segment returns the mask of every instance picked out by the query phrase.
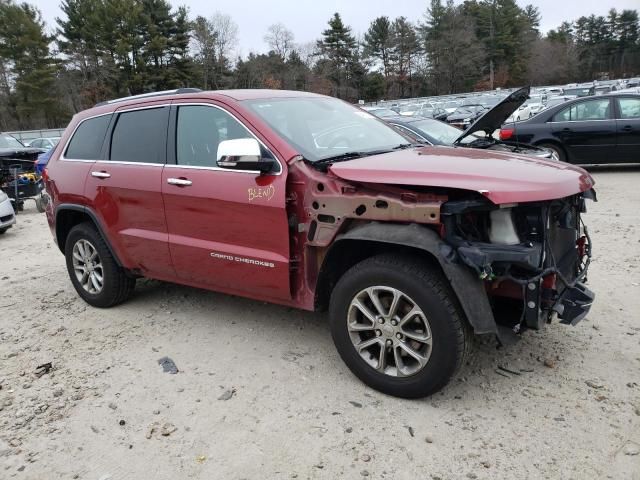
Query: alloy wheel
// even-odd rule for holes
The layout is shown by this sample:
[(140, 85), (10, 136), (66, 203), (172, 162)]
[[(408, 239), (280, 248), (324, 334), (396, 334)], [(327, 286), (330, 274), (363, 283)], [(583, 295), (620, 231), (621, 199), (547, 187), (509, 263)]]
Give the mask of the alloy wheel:
[(74, 272), (79, 283), (86, 292), (94, 295), (101, 292), (104, 286), (104, 269), (99, 255), (94, 245), (86, 239), (80, 239), (74, 244), (72, 252)]
[(430, 326), (426, 316), (416, 302), (403, 292), (395, 288), (384, 286), (372, 286), (361, 291), (353, 297), (348, 309), (347, 318), (347, 327), (352, 344), (363, 360), (375, 370), (386, 375), (396, 377), (407, 377), (420, 372), (428, 363), (432, 349), (432, 338)]

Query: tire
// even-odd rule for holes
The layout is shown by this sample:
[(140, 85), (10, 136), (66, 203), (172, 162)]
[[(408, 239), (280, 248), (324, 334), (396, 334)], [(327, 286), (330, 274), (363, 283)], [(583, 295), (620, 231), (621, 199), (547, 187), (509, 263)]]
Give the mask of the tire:
[[(444, 277), (414, 257), (384, 254), (364, 260), (345, 273), (334, 288), (330, 302), (330, 323), (333, 340), (342, 359), (354, 374), (368, 386), (386, 394), (406, 398), (418, 398), (428, 396), (442, 389), (450, 380), (462, 365), (471, 348), (472, 335), (455, 298)], [(396, 319), (404, 316), (413, 303), (424, 315), (417, 315), (403, 327), (388, 327), (394, 322), (389, 317), (381, 327), (372, 332), (366, 316), (353, 303), (356, 299), (363, 304), (370, 300), (372, 295), (379, 295), (380, 305), (386, 299), (382, 296), (394, 294), (384, 289), (395, 289), (404, 296), (397, 304), (397, 310), (405, 309)], [(411, 323), (422, 327), (424, 318), (428, 323), (427, 328), (420, 328), (411, 332), (414, 337), (422, 330), (425, 338), (431, 336), (431, 345), (413, 341), (403, 334)], [(417, 345), (421, 349), (421, 358), (428, 358), (421, 368), (413, 356), (406, 355), (406, 345)], [(390, 343), (394, 346), (387, 348), (385, 373), (380, 370), (383, 346)], [(362, 355), (354, 346), (356, 342), (373, 343)], [(353, 318), (364, 319), (365, 325), (351, 322)], [(367, 328), (367, 331), (349, 331), (357, 327)], [(369, 313), (374, 313), (375, 305), (371, 301)], [(401, 361), (397, 362), (396, 352), (400, 352)], [(396, 340), (398, 335), (405, 338)], [(394, 303), (389, 299), (388, 304)]]
[(36, 208), (39, 213), (44, 213), (45, 211), (45, 205), (41, 195), (35, 198), (35, 202)]
[[(80, 297), (89, 304), (95, 307), (106, 308), (117, 305), (128, 299), (135, 286), (135, 279), (128, 277), (123, 269), (118, 266), (106, 243), (92, 223), (86, 222), (73, 227), (69, 233), (65, 245), (65, 253), (67, 269), (72, 283)], [(96, 253), (91, 266), (78, 259), (75, 253), (81, 256), (81, 252)], [(93, 273), (101, 274), (102, 282), (96, 279), (94, 283), (90, 277)], [(83, 272), (90, 269), (89, 277), (85, 277)], [(82, 279), (77, 278), (77, 270), (82, 275)], [(86, 287), (80, 282), (86, 278)], [(85, 271), (82, 270), (82, 265), (85, 265)], [(99, 290), (96, 285), (102, 285)]]
[(542, 148), (546, 148), (550, 150), (551, 150), (557, 154), (559, 161), (567, 162), (567, 157), (565, 152), (563, 148), (560, 146), (556, 144), (552, 143), (540, 143), (535, 146), (537, 146)]
[(8, 231), (9, 227), (4, 227), (6, 228), (1, 228), (0, 231), (0, 235), (2, 235), (6, 233)]

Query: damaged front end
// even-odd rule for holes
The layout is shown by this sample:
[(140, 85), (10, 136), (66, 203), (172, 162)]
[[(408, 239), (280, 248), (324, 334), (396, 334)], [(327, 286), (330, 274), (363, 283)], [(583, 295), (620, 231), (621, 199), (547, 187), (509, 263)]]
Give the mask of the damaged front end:
[(441, 220), (444, 226), (444, 240), (450, 249), (447, 253), (449, 260), (468, 266), (484, 281), (496, 321), (517, 334), (526, 328), (538, 329), (545, 323), (550, 322), (555, 312), (562, 323), (574, 325), (587, 315), (595, 296), (585, 285), (591, 254), (591, 241), (580, 215), (586, 211), (585, 199), (596, 200), (595, 191), (591, 190), (561, 199), (516, 204), (496, 205), (480, 196), (474, 199), (447, 201), (441, 207)]

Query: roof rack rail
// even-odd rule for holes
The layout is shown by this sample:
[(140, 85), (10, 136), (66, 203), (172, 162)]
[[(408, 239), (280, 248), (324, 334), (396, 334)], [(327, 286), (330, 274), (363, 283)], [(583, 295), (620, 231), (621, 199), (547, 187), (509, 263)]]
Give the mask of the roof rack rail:
[(122, 102), (135, 99), (140, 99), (158, 96), (179, 94), (196, 93), (203, 91), (198, 88), (177, 88), (179, 89), (168, 90), (141, 94), (124, 97), (119, 98), (100, 102), (94, 105), (94, 107), (102, 106), (110, 104)]

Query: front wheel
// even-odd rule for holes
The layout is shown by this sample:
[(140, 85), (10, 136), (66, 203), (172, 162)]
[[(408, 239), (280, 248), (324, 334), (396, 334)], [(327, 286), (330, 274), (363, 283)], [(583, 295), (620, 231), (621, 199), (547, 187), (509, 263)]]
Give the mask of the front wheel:
[(74, 226), (69, 233), (65, 245), (65, 253), (67, 269), (73, 285), (80, 297), (92, 306), (103, 308), (111, 307), (123, 302), (129, 297), (135, 286), (135, 279), (128, 277), (123, 269), (119, 267), (104, 240), (93, 225), (87, 222)]
[(380, 255), (363, 261), (344, 274), (333, 291), (330, 304), (330, 317), (332, 336), (338, 352), (351, 371), (367, 385), (386, 394), (407, 398), (417, 398), (431, 395), (444, 387), (463, 363), (471, 338), (463, 316), (444, 277), (415, 258), (390, 255)]

